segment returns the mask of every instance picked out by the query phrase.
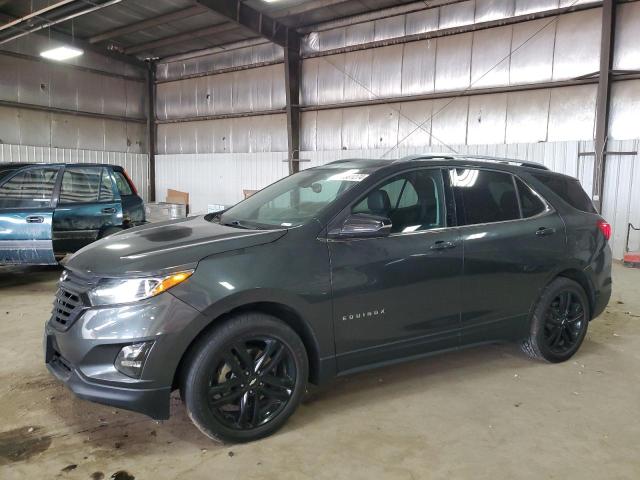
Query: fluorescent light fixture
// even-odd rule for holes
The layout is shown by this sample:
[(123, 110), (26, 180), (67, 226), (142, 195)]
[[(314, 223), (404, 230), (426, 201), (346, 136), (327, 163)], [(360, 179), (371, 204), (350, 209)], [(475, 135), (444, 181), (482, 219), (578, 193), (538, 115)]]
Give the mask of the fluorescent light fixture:
[(84, 53), (83, 50), (74, 47), (63, 46), (44, 51), (39, 54), (43, 57), (54, 60), (61, 61), (76, 57), (81, 55)]

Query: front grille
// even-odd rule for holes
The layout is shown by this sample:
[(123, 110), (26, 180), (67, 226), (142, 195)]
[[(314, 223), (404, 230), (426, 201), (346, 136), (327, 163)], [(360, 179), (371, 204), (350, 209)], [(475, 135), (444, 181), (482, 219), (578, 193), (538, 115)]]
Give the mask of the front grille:
[(50, 323), (56, 329), (65, 331), (69, 329), (73, 323), (86, 309), (88, 305), (84, 302), (84, 294), (91, 286), (90, 282), (67, 270), (61, 279), (58, 290), (54, 301)]

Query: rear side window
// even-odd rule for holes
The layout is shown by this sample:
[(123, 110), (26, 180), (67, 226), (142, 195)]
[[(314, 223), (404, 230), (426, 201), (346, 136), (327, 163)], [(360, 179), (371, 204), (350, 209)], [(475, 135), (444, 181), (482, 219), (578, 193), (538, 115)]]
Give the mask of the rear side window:
[(542, 199), (528, 186), (519, 179), (516, 179), (523, 218), (529, 218), (544, 212), (546, 210), (546, 206)]
[(597, 213), (589, 197), (582, 188), (578, 180), (563, 177), (542, 175), (534, 174), (533, 176), (566, 202), (573, 207), (584, 212)]
[(452, 186), (460, 214), (458, 219), (459, 225), (469, 225), (498, 222), (519, 219), (520, 213), (517, 194), (513, 178), (510, 174), (499, 172), (471, 169), (456, 169), (450, 171)]
[(133, 195), (133, 191), (132, 188), (124, 174), (120, 171), (114, 170), (114, 176), (116, 181), (116, 185), (120, 194), (121, 195), (125, 196), (129, 195)]
[(57, 168), (44, 167), (46, 168), (32, 168), (18, 173), (4, 183), (0, 187), (0, 208), (31, 208), (48, 207), (51, 201), (58, 171)]
[(67, 167), (63, 173), (62, 183), (59, 200), (60, 204), (77, 203), (91, 203), (98, 202), (101, 182), (101, 174), (103, 169), (99, 168), (79, 167)]

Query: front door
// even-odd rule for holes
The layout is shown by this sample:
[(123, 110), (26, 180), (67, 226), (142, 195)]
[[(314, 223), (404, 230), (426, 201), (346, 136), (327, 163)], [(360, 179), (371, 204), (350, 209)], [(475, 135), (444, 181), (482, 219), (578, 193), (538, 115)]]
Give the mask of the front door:
[(57, 253), (61, 254), (74, 252), (99, 238), (102, 231), (109, 227), (121, 225), (123, 214), (119, 196), (115, 192), (111, 176), (107, 168), (88, 166), (67, 166), (63, 173), (58, 203), (53, 220), (53, 229), (54, 247)]
[(328, 241), (331, 262), (336, 352), (339, 371), (348, 371), (367, 365), (390, 362), (398, 359), (425, 354), (431, 351), (457, 347), (459, 339), (459, 305), (462, 264), (462, 249), (457, 228), (447, 228), (447, 209), (445, 199), (445, 185), (440, 169), (423, 168), (399, 174), (382, 182), (349, 208), (351, 213), (365, 213), (388, 217), (392, 223), (392, 234), (386, 237), (365, 239), (333, 240)]
[(59, 167), (34, 167), (23, 169), (5, 178), (0, 186), (0, 265), (17, 264), (47, 265), (56, 263), (52, 242), (53, 195), (55, 190)]

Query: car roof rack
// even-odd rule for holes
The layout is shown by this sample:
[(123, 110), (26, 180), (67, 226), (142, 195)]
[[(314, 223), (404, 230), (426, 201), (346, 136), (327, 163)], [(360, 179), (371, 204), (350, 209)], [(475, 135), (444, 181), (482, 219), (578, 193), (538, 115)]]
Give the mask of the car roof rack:
[(522, 166), (532, 168), (543, 170), (549, 170), (549, 168), (540, 163), (525, 161), (518, 159), (480, 155), (468, 154), (427, 154), (423, 155), (413, 155), (404, 157), (394, 162), (401, 162), (423, 160), (475, 160), (491, 162), (502, 164)]

